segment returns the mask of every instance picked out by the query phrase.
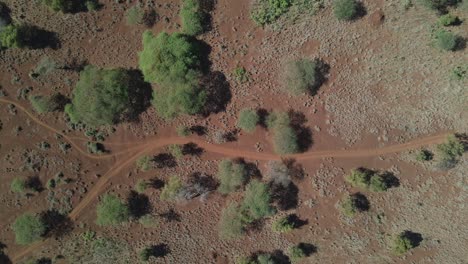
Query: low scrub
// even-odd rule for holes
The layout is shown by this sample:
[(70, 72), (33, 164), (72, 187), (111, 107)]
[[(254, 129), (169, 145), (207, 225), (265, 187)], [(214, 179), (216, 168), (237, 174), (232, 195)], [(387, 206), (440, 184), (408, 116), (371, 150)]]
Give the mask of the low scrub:
[(130, 212), (128, 206), (117, 197), (117, 196), (109, 194), (105, 194), (102, 198), (101, 202), (97, 205), (97, 218), (96, 223), (101, 226), (114, 226), (122, 223), (128, 221), (130, 216)]
[(293, 0), (257, 0), (251, 13), (251, 17), (256, 24), (263, 26), (270, 24), (276, 21), (279, 17), (287, 12), (292, 4)]
[(253, 110), (249, 109), (242, 109), (239, 115), (237, 126), (243, 130), (249, 133), (250, 133), (254, 132), (257, 125), (259, 121), (259, 117), (257, 113)]

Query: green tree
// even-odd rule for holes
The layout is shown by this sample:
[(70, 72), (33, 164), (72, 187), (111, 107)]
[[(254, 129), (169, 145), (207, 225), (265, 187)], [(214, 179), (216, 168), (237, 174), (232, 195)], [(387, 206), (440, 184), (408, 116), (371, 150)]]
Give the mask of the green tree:
[(393, 252), (398, 255), (401, 255), (405, 253), (415, 247), (416, 247), (416, 245), (411, 239), (408, 234), (410, 232), (405, 231), (396, 236), (393, 243)]
[(255, 131), (256, 125), (257, 125), (259, 121), (259, 117), (257, 113), (253, 110), (249, 109), (242, 109), (239, 115), (237, 126), (249, 133), (251, 133)]
[(153, 255), (152, 248), (153, 247), (146, 247), (139, 252), (139, 257), (141, 261), (148, 261), (151, 256)]
[(359, 3), (354, 0), (335, 0), (333, 6), (333, 10), (335, 15), (338, 20), (351, 20), (355, 18), (358, 12), (358, 4)]
[(383, 175), (375, 174), (371, 176), (368, 189), (374, 192), (380, 192), (385, 191), (390, 188), (390, 187)]
[(286, 233), (291, 231), (295, 228), (294, 223), (289, 220), (290, 219), (289, 216), (284, 216), (286, 217), (282, 217), (276, 220), (272, 223), (272, 229), (274, 232), (281, 233)]
[(435, 42), (437, 46), (438, 47), (443, 50), (450, 51), (454, 51), (457, 49), (460, 38), (459, 36), (451, 32), (444, 30), (440, 30), (436, 32), (435, 37)]
[(96, 223), (101, 226), (111, 226), (120, 224), (124, 222), (128, 221), (130, 214), (128, 206), (120, 200), (116, 195), (107, 194), (103, 196), (101, 201), (97, 207), (97, 218)]
[(275, 213), (275, 209), (270, 205), (271, 201), (271, 195), (269, 189), (267, 185), (257, 180), (253, 180), (247, 185), (242, 205), (242, 209), (249, 222), (273, 215)]
[(320, 72), (318, 68), (318, 62), (313, 60), (305, 59), (298, 59), (300, 60), (291, 61), (285, 64), (284, 73), (281, 77), (284, 87), (286, 91), (293, 95), (299, 95), (305, 93), (314, 93), (319, 86)]
[(455, 25), (460, 22), (459, 18), (458, 17), (451, 14), (446, 14), (441, 16), (440, 16), (438, 20), (438, 23), (443, 26), (450, 26)]
[(232, 239), (237, 238), (244, 233), (244, 222), (242, 214), (237, 203), (231, 203), (222, 211), (220, 220), (219, 231), (220, 237), (224, 239)]
[(174, 83), (174, 86), (162, 86), (153, 91), (153, 99), (152, 104), (161, 116), (166, 119), (171, 119), (176, 117), (181, 114), (186, 114), (193, 115), (201, 112), (206, 101), (207, 96), (205, 91), (202, 90), (201, 87), (192, 83), (183, 83), (185, 84)]
[(2, 29), (0, 32), (0, 46), (6, 48), (21, 48), (25, 46), (24, 42), (22, 41), (21, 34), (21, 28), (18, 26), (10, 24)]
[(354, 187), (358, 187), (360, 188), (367, 189), (370, 182), (371, 174), (371, 172), (367, 170), (363, 169), (352, 169), (351, 174), (346, 176), (345, 179), (348, 182)]
[(178, 159), (182, 158), (184, 154), (183, 155), (183, 150), (181, 146), (176, 144), (172, 144), (168, 146), (168, 148), (169, 152), (177, 159)]
[(25, 245), (30, 244), (36, 241), (41, 239), (41, 238), (46, 232), (47, 228), (46, 224), (42, 221), (40, 217), (27, 213), (18, 217), (13, 224), (12, 228), (15, 233), (16, 244)]
[(275, 152), (281, 155), (290, 154), (299, 152), (298, 138), (295, 130), (291, 126), (291, 121), (287, 113), (281, 112), (274, 112), (268, 116), (267, 123), (268, 128), (273, 131), (273, 143)]
[(175, 199), (178, 193), (179, 193), (183, 186), (182, 182), (179, 177), (175, 176), (171, 176), (173, 177), (170, 177), (168, 182), (165, 185), (160, 195), (160, 199), (163, 200), (168, 200)]
[(299, 245), (295, 245), (295, 246), (290, 247), (288, 251), (288, 255), (292, 263), (295, 263), (306, 257), (307, 255), (304, 249), (304, 248)]
[(449, 169), (455, 166), (458, 162), (458, 158), (462, 156), (465, 151), (465, 147), (464, 143), (459, 140), (456, 136), (450, 135), (447, 139), (446, 143), (439, 144), (437, 147), (437, 153), (440, 157), (438, 166), (442, 169)]
[(62, 95), (58, 94), (53, 95), (49, 97), (40, 95), (33, 95), (29, 96), (29, 100), (32, 106), (35, 111), (41, 114), (54, 111), (59, 110), (63, 101), (64, 100)]
[(136, 160), (136, 164), (137, 168), (144, 172), (150, 170), (152, 166), (151, 161), (151, 157), (146, 155), (140, 157)]
[(349, 217), (353, 217), (358, 213), (366, 211), (369, 209), (369, 203), (366, 197), (363, 195), (359, 193), (354, 193), (356, 194), (347, 195), (341, 200), (340, 204), (340, 208), (343, 214)]
[(24, 179), (18, 178), (14, 178), (11, 183), (10, 188), (11, 191), (17, 193), (23, 193), (26, 191), (27, 187), (26, 181)]
[(120, 120), (122, 115), (125, 111), (129, 110), (130, 106), (129, 89), (133, 88), (131, 78), (128, 72), (123, 69), (102, 69), (92, 66), (86, 66), (80, 74), (80, 78), (73, 92), (72, 102), (65, 107), (65, 111), (69, 116), (73, 123), (82, 122), (88, 125), (92, 126), (109, 125), (114, 124)]
[(199, 0), (183, 0), (180, 15), (182, 23), (182, 31), (186, 34), (195, 36), (201, 34), (204, 30), (203, 26), (204, 14), (201, 10)]
[(427, 161), (432, 160), (433, 156), (433, 155), (430, 151), (423, 149), (421, 150), (419, 150), (416, 154), (416, 160), (421, 162), (423, 161)]
[(243, 184), (247, 177), (247, 171), (244, 164), (240, 163), (233, 162), (232, 160), (222, 160), (218, 166), (218, 171), (217, 176), (220, 180), (220, 184), (218, 188), (218, 191), (223, 194), (227, 194), (236, 190)]

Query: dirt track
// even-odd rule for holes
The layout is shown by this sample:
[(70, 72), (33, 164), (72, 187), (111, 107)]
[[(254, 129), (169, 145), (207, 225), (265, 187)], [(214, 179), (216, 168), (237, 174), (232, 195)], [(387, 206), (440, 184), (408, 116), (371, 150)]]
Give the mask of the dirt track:
[[(0, 98), (0, 102), (4, 103), (13, 104), (27, 115), (35, 122), (39, 125), (55, 133), (59, 134), (73, 145), (78, 152), (84, 156), (93, 159), (101, 159), (116, 158), (115, 162), (116, 166), (112, 167), (108, 172), (101, 177), (87, 194), (83, 200), (73, 209), (69, 216), (72, 220), (76, 220), (80, 214), (105, 188), (110, 179), (122, 172), (127, 167), (134, 163), (136, 159), (141, 156), (171, 144), (179, 144), (194, 143), (201, 147), (206, 151), (230, 157), (241, 157), (253, 160), (280, 160), (286, 158), (294, 159), (299, 161), (326, 158), (350, 158), (374, 156), (400, 152), (428, 145), (442, 143), (446, 138), (448, 133), (423, 138), (411, 141), (406, 143), (374, 149), (338, 150), (314, 151), (297, 154), (281, 156), (271, 153), (262, 153), (217, 145), (209, 143), (201, 139), (188, 137), (150, 138), (135, 142), (107, 142), (104, 144), (117, 146), (134, 145), (134, 147), (121, 151), (110, 154), (100, 155), (89, 154), (78, 145), (74, 140), (85, 141), (89, 141), (87, 138), (71, 137), (52, 127), (43, 122), (18, 103), (6, 99)], [(12, 257), (12, 261), (16, 262), (33, 251), (41, 246), (46, 240), (31, 245)]]

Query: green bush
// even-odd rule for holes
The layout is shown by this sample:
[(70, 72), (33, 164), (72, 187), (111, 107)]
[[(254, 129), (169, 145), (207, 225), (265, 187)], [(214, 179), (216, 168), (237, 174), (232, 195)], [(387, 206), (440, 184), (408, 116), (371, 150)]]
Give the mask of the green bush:
[(182, 148), (180, 145), (174, 144), (170, 144), (168, 148), (169, 152), (177, 159), (179, 159), (183, 157), (183, 153)]
[(284, 73), (281, 78), (282, 79), (285, 90), (291, 94), (295, 95), (299, 95), (305, 93), (315, 93), (315, 89), (317, 89), (319, 84), (319, 74), (318, 63), (315, 61), (307, 59), (299, 59), (301, 60), (291, 61), (286, 64), (284, 71)]
[(170, 200), (175, 199), (178, 193), (179, 193), (183, 186), (182, 182), (179, 177), (173, 175), (165, 185), (160, 195), (160, 199), (163, 200)]
[(242, 109), (239, 115), (237, 126), (242, 129), (249, 133), (250, 133), (254, 132), (257, 125), (259, 121), (259, 117), (257, 113), (253, 110), (247, 109)]
[(285, 216), (278, 219), (272, 223), (272, 229), (274, 232), (281, 233), (286, 233), (291, 231), (295, 228), (294, 223), (289, 220), (289, 216)]
[(291, 121), (287, 113), (281, 112), (274, 112), (268, 116), (267, 121), (267, 125), (269, 129), (273, 132), (273, 143), (275, 152), (281, 155), (290, 154), (299, 152), (298, 138), (295, 130), (291, 126)]
[(178, 136), (185, 137), (189, 136), (191, 134), (190, 129), (185, 126), (181, 125), (176, 128), (176, 132)]
[(151, 256), (153, 255), (153, 252), (152, 247), (147, 247), (143, 249), (139, 252), (139, 259), (142, 261), (148, 261)]
[(136, 160), (136, 164), (137, 168), (144, 172), (150, 170), (152, 166), (151, 161), (151, 157), (146, 155), (140, 157)]
[(440, 30), (436, 32), (435, 36), (436, 46), (443, 50), (450, 51), (455, 51), (457, 48), (460, 40), (459, 36), (451, 32), (444, 30)]
[(236, 67), (233, 72), (233, 74), (236, 80), (240, 83), (244, 83), (248, 81), (249, 79), (249, 75), (247, 71), (244, 67)]
[(201, 10), (199, 0), (183, 0), (181, 9), (180, 13), (182, 24), (182, 31), (186, 34), (194, 36), (201, 34), (204, 30), (203, 26), (204, 14)]
[(234, 203), (230, 203), (222, 212), (220, 221), (219, 230), (220, 237), (224, 239), (234, 239), (240, 237), (244, 232), (244, 223), (243, 216), (239, 208), (238, 204)]
[(264, 253), (257, 256), (257, 263), (260, 264), (279, 264), (273, 257), (271, 254)]
[(130, 214), (128, 206), (120, 200), (116, 195), (107, 194), (103, 196), (101, 201), (97, 207), (97, 218), (96, 223), (101, 226), (111, 226), (120, 224), (124, 222), (128, 221)]
[(236, 163), (231, 160), (222, 160), (218, 166), (218, 171), (217, 176), (220, 180), (220, 184), (218, 188), (218, 191), (223, 194), (227, 194), (236, 190), (243, 184), (247, 177), (247, 171), (244, 164), (240, 163)]
[(468, 73), (468, 63), (467, 65), (457, 66), (456, 67), (452, 69), (451, 73), (451, 77), (456, 80), (461, 81), (465, 79)]
[(263, 26), (270, 24), (276, 21), (279, 17), (287, 12), (292, 4), (293, 0), (257, 0), (257, 2), (253, 9), (251, 13), (251, 17), (258, 25)]
[(136, 184), (135, 187), (135, 191), (137, 191), (139, 193), (144, 193), (148, 187), (149, 185), (149, 183), (144, 180), (139, 179)]
[(416, 154), (416, 160), (421, 162), (424, 161), (428, 161), (432, 160), (433, 156), (431, 152), (427, 150), (423, 149), (421, 150), (419, 150)]
[(140, 217), (138, 221), (144, 228), (155, 228), (159, 227), (159, 223), (158, 218), (157, 220), (154, 216), (148, 215), (143, 215), (145, 216)]
[(257, 180), (252, 180), (246, 187), (244, 198), (241, 207), (248, 222), (250, 222), (269, 216), (273, 215), (275, 213), (275, 209), (270, 205), (271, 201), (271, 195), (269, 189), (267, 185)]
[(126, 13), (126, 21), (128, 25), (130, 25), (143, 24), (145, 16), (145, 11), (141, 8), (139, 4), (136, 5), (128, 9)]
[(24, 179), (18, 178), (14, 178), (11, 183), (10, 188), (11, 191), (15, 193), (23, 193), (26, 191), (27, 187), (26, 181)]
[(73, 123), (82, 122), (88, 125), (92, 126), (109, 125), (114, 124), (120, 120), (123, 113), (130, 108), (129, 89), (133, 88), (131, 78), (126, 70), (122, 69), (102, 69), (92, 66), (86, 66), (80, 74), (80, 78), (73, 92), (72, 102), (65, 107), (65, 111), (69, 116)]
[(450, 6), (452, 6), (457, 4), (462, 1), (460, 0), (419, 0), (423, 5), (430, 9), (438, 11), (441, 13), (446, 12), (447, 8)]
[(152, 104), (163, 118), (170, 119), (174, 118), (181, 114), (188, 114), (193, 115), (201, 112), (206, 101), (206, 92), (202, 90), (200, 86), (191, 84), (174, 84), (174, 86), (163, 86), (154, 91)]
[(395, 254), (401, 255), (405, 253), (416, 246), (417, 245), (414, 245), (410, 238), (407, 235), (405, 231), (397, 236), (396, 237), (393, 243), (393, 250)]
[(7, 26), (3, 28), (4, 29), (0, 31), (0, 46), (4, 48), (22, 48), (26, 45), (25, 44), (21, 36), (21, 27), (14, 25), (11, 24)]
[(288, 255), (292, 263), (295, 263), (306, 257), (307, 255), (304, 249), (300, 245), (296, 245), (289, 248), (288, 253)]
[(43, 0), (43, 3), (53, 10), (57, 12), (60, 11), (64, 13), (72, 12), (76, 6), (75, 6), (74, 2), (78, 2), (75, 0)]
[(362, 188), (363, 189), (367, 189), (370, 182), (371, 175), (370, 171), (365, 170), (361, 169), (355, 169), (351, 171), (351, 174), (346, 176), (345, 179), (348, 182), (354, 187)]
[(380, 192), (385, 191), (390, 188), (389, 184), (387, 182), (384, 177), (384, 176), (377, 174), (375, 174), (371, 176), (368, 188), (372, 191), (375, 192)]
[(437, 152), (440, 157), (438, 166), (442, 169), (449, 169), (454, 167), (458, 163), (458, 158), (462, 156), (465, 151), (465, 147), (464, 143), (459, 140), (455, 135), (451, 135), (447, 138), (447, 142), (437, 146)]
[(443, 26), (449, 26), (454, 25), (460, 22), (459, 18), (456, 16), (450, 14), (446, 14), (441, 16), (440, 16), (438, 20), (438, 23)]
[(30, 244), (41, 239), (42, 236), (46, 233), (47, 227), (40, 217), (30, 214), (26, 213), (18, 217), (13, 224), (12, 228), (15, 234), (16, 243), (20, 245), (25, 245)]
[(333, 10), (335, 15), (338, 20), (351, 20), (355, 18), (358, 12), (358, 2), (354, 0), (335, 0), (333, 6)]
[(32, 106), (35, 111), (41, 114), (45, 113), (50, 112), (56, 111), (60, 109), (62, 105), (61, 104), (63, 101), (63, 96), (59, 94), (55, 94), (49, 97), (40, 95), (33, 95), (29, 96), (29, 100)]

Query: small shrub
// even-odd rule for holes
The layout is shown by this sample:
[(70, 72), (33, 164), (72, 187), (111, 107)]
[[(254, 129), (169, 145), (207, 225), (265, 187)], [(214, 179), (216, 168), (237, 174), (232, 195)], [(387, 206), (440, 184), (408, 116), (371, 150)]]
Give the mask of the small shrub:
[(143, 249), (139, 252), (139, 259), (142, 261), (148, 261), (149, 259), (152, 255), (152, 251), (153, 251), (151, 247), (147, 247)]
[(288, 255), (292, 263), (295, 263), (299, 261), (307, 256), (306, 251), (300, 245), (296, 245), (289, 248), (288, 253)]
[(86, 9), (89, 11), (94, 11), (98, 10), (100, 6), (98, 2), (96, 1), (98, 0), (89, 0), (85, 2)]
[(145, 156), (141, 156), (141, 157), (137, 159), (136, 164), (137, 168), (144, 172), (150, 170), (151, 168), (151, 157), (146, 155)]
[(294, 228), (294, 223), (293, 223), (289, 220), (289, 216), (285, 216), (278, 219), (272, 223), (272, 229), (274, 232), (281, 233), (286, 233), (292, 231)]
[(243, 184), (247, 177), (247, 171), (244, 164), (236, 163), (231, 160), (222, 160), (218, 166), (218, 171), (217, 175), (220, 181), (220, 185), (218, 191), (223, 194), (227, 194), (236, 190)]
[(263, 253), (265, 254), (259, 254), (257, 257), (257, 263), (260, 264), (279, 264), (273, 257), (271, 254)]
[(80, 78), (73, 92), (72, 102), (65, 107), (65, 111), (68, 115), (73, 123), (82, 122), (90, 126), (112, 125), (116, 123), (120, 120), (123, 113), (130, 108), (129, 90), (132, 85), (132, 80), (128, 72), (123, 69), (102, 69), (92, 66), (86, 66), (80, 74)]
[(459, 140), (455, 135), (451, 135), (447, 138), (447, 142), (437, 146), (437, 152), (440, 157), (438, 166), (442, 169), (449, 169), (454, 167), (458, 163), (458, 158), (462, 156), (465, 151), (465, 147), (464, 143)]
[(55, 179), (49, 179), (46, 184), (47, 189), (50, 189), (48, 190), (54, 189), (57, 185), (57, 183)]
[(240, 211), (238, 204), (234, 203), (230, 203), (222, 212), (220, 222), (219, 229), (220, 227), (219, 233), (221, 238), (226, 239), (232, 239), (236, 238), (240, 236), (244, 233), (244, 223), (242, 214)]
[(468, 63), (467, 65), (461, 66), (456, 66), (456, 67), (452, 69), (451, 73), (451, 77), (456, 80), (459, 81), (461, 81), (465, 79), (467, 75), (468, 71)]
[(243, 67), (236, 67), (233, 72), (233, 74), (237, 82), (242, 83), (244, 83), (248, 81), (248, 79), (249, 79), (247, 70)]
[(87, 150), (89, 153), (96, 154), (102, 154), (106, 152), (105, 148), (103, 147), (105, 146), (100, 143), (94, 142), (87, 142)]
[(244, 109), (240, 112), (237, 124), (237, 126), (242, 129), (249, 133), (250, 133), (254, 132), (257, 125), (259, 121), (259, 117), (257, 113), (253, 110), (248, 109)]
[(145, 215), (139, 218), (139, 223), (145, 228), (155, 228), (159, 227), (159, 221), (154, 217), (150, 215)]
[(287, 62), (284, 68), (284, 72), (281, 76), (284, 88), (286, 91), (293, 95), (299, 95), (304, 93), (308, 93), (313, 94), (318, 87), (320, 83), (319, 82), (320, 79), (318, 65), (319, 65), (317, 61), (306, 59), (302, 59), (294, 61)]
[(450, 51), (454, 51), (457, 49), (460, 38), (459, 36), (451, 32), (444, 30), (438, 30), (440, 31), (436, 32), (435, 37), (436, 46), (443, 50)]
[(372, 191), (375, 192), (379, 192), (386, 191), (386, 190), (391, 187), (389, 185), (383, 176), (378, 174), (375, 174), (371, 176), (368, 188)]
[(279, 17), (287, 12), (292, 4), (292, 0), (257, 0), (257, 2), (253, 9), (251, 13), (251, 17), (257, 25), (264, 26), (270, 24), (276, 21)]
[(408, 238), (407, 232), (402, 232), (404, 233), (401, 233), (395, 238), (393, 246), (393, 252), (399, 255), (401, 255), (405, 253), (410, 250), (416, 246), (409, 237)]
[(433, 155), (430, 151), (423, 149), (419, 151), (418, 151), (416, 155), (416, 160), (421, 162), (425, 161), (429, 161), (432, 160), (433, 156)]
[(163, 200), (168, 200), (175, 199), (177, 195), (183, 187), (182, 181), (181, 181), (179, 177), (173, 175), (165, 185), (160, 195), (160, 199)]
[(30, 244), (41, 239), (41, 238), (45, 233), (47, 229), (46, 224), (39, 218), (41, 217), (26, 213), (18, 217), (13, 224), (12, 228), (15, 234), (16, 243), (20, 245), (25, 245)]
[(271, 195), (269, 189), (267, 185), (257, 180), (253, 180), (247, 185), (244, 197), (241, 207), (246, 217), (248, 222), (250, 222), (269, 216), (273, 215), (275, 213), (275, 209), (270, 205), (271, 201)]
[(369, 171), (361, 169), (356, 169), (351, 171), (351, 174), (345, 177), (345, 180), (350, 183), (353, 187), (357, 187), (365, 189), (367, 189), (368, 186), (370, 181), (371, 175)]
[(176, 130), (177, 134), (178, 135), (182, 137), (186, 137), (190, 135), (190, 129), (185, 126), (178, 126)]
[(180, 13), (182, 24), (182, 31), (186, 34), (194, 36), (201, 34), (204, 30), (203, 23), (204, 18), (204, 14), (201, 10), (199, 0), (182, 0), (182, 7)]
[(128, 10), (126, 13), (126, 21), (128, 25), (132, 25), (143, 24), (145, 15), (145, 11), (137, 4), (129, 9)]
[(440, 16), (438, 20), (438, 23), (443, 26), (450, 26), (458, 24), (460, 21), (458, 17), (450, 14), (447, 14)]
[(135, 187), (135, 191), (137, 191), (139, 193), (144, 193), (148, 187), (149, 186), (148, 182), (147, 182), (144, 180), (139, 179), (136, 184)]
[(97, 207), (97, 218), (96, 223), (101, 226), (111, 226), (120, 224), (124, 222), (128, 221), (130, 214), (128, 206), (121, 201), (117, 196), (109, 194), (105, 194), (98, 206)]
[(26, 181), (20, 178), (14, 178), (11, 183), (10, 188), (11, 191), (15, 193), (23, 193), (27, 190), (27, 186)]
[(335, 16), (338, 20), (351, 20), (355, 18), (358, 12), (358, 3), (354, 0), (335, 0), (333, 5), (333, 9)]
[(170, 153), (177, 159), (179, 159), (183, 157), (183, 153), (182, 148), (181, 146), (176, 144), (172, 144), (171, 146), (170, 144), (168, 148)]
[(4, 48), (21, 48), (25, 46), (25, 45), (21, 37), (21, 33), (20, 28), (19, 26), (13, 25), (10, 24), (2, 29), (0, 32), (0, 46)]

